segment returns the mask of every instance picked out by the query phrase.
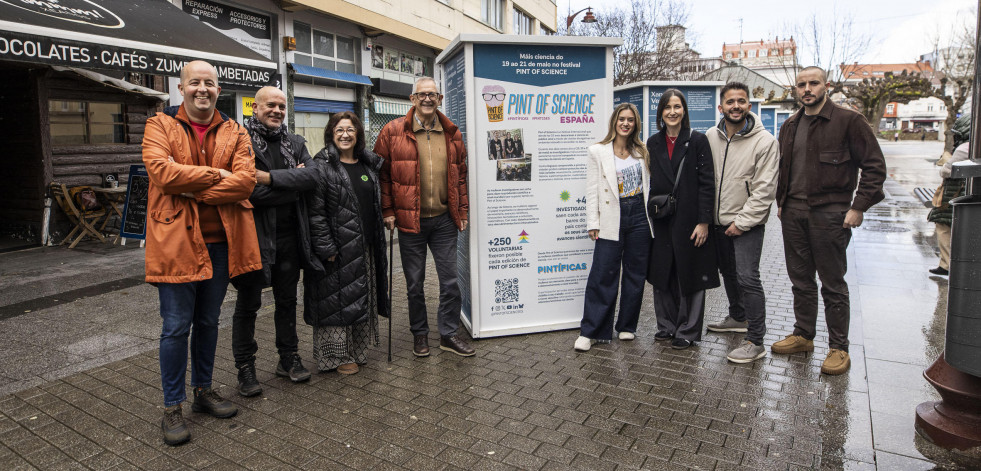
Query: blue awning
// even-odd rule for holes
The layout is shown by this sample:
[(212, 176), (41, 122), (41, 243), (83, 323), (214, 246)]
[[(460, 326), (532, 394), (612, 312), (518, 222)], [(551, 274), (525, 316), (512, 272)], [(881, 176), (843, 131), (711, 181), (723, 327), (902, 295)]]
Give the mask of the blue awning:
[(328, 113), (336, 113), (344, 111), (354, 111), (354, 103), (338, 101), (298, 97), (294, 97), (294, 111), (299, 112)]
[(372, 86), (371, 78), (365, 76), (351, 73), (341, 72), (310, 66), (293, 63), (288, 63), (294, 70), (296, 74), (300, 75), (331, 80), (342, 82), (358, 84)]

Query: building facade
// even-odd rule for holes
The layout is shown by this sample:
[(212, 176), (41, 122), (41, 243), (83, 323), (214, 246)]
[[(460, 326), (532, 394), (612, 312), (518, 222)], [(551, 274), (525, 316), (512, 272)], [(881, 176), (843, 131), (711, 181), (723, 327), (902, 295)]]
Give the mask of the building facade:
[[(50, 184), (98, 185), (105, 174), (117, 174), (124, 185), (129, 166), (140, 163), (144, 121), (163, 106), (180, 104), (181, 98), (177, 89), (179, 70), (188, 60), (203, 59), (217, 65), (222, 88), (217, 109), (239, 121), (249, 118), (255, 90), (266, 85), (281, 87), (289, 98), (288, 120), (293, 131), (306, 137), (311, 154), (324, 146), (324, 128), (331, 114), (350, 110), (363, 117), (371, 137), (387, 122), (407, 112), (412, 85), (419, 76), (432, 76), (434, 57), (460, 33), (552, 35), (556, 29), (555, 0), (421, 0), (413, 2), (382, 2), (367, 0), (168, 0), (164, 2), (131, 2), (108, 0), (99, 2), (75, 2), (98, 11), (89, 14), (106, 24), (86, 24), (77, 18), (58, 18), (49, 2), (30, 2), (38, 12), (0, 2), (0, 97), (3, 106), (0, 118), (10, 133), (7, 172), (0, 176), (0, 194), (7, 203), (0, 210), (0, 233), (35, 243), (58, 238), (58, 208), (44, 210)], [(46, 212), (52, 216), (52, 230), (44, 226)]]

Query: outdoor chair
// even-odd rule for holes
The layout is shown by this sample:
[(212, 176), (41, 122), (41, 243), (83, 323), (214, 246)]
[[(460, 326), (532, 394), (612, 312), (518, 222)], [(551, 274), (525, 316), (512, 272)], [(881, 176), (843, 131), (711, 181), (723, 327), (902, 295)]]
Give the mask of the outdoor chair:
[(70, 233), (58, 245), (62, 245), (71, 240), (69, 248), (74, 248), (86, 236), (93, 237), (104, 243), (106, 239), (96, 227), (100, 219), (107, 216), (105, 208), (101, 207), (87, 211), (72, 198), (73, 194), (65, 184), (52, 183), (50, 189), (52, 195), (74, 226)]

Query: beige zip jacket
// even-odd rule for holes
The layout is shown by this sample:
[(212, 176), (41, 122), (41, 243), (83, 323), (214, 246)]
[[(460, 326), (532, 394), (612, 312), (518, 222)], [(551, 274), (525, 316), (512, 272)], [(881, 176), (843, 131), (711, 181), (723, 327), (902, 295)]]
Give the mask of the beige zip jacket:
[(724, 119), (715, 127), (706, 132), (713, 156), (716, 188), (716, 199), (714, 207), (714, 224), (726, 226), (734, 222), (738, 229), (745, 231), (766, 222), (776, 194), (779, 165), (779, 148), (777, 140), (763, 127), (755, 114), (748, 112), (746, 127), (735, 134), (731, 140), (727, 138)]

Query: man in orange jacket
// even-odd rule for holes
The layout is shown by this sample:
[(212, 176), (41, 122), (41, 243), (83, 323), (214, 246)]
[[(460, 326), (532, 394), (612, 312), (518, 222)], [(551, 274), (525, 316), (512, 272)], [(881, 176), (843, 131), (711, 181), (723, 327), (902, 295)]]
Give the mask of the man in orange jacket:
[(185, 382), (188, 354), (188, 338), (193, 324), (194, 335), (190, 336), (191, 384), (194, 390), (192, 410), (221, 418), (233, 417), (237, 412), (236, 406), (218, 395), (211, 387), (220, 312), (230, 278), (261, 269), (260, 253), (249, 198), (256, 181), (254, 161), (249, 135), (242, 126), (216, 110), (219, 88), (216, 68), (204, 61), (192, 61), (183, 66), (179, 88), (184, 98), (183, 105), (168, 108), (147, 121), (143, 143), (143, 159), (150, 177), (146, 243), (146, 281), (158, 287), (162, 325), (159, 355), (165, 407), (162, 428), (164, 441), (171, 446), (189, 441), (190, 434), (183, 417), (181, 404), (186, 399)]

